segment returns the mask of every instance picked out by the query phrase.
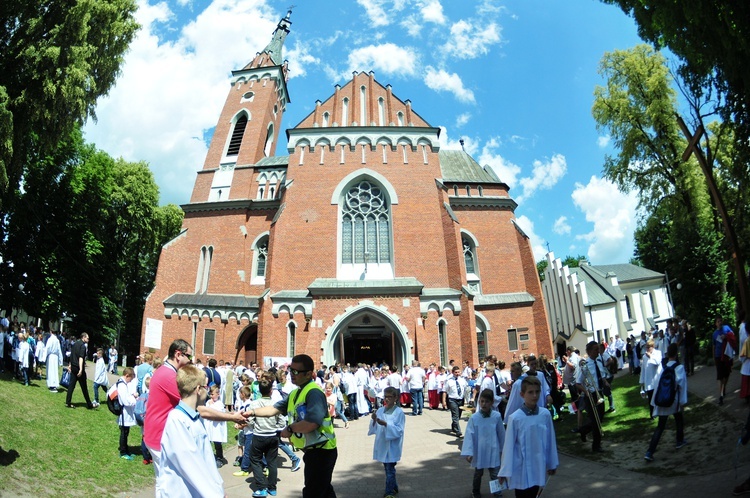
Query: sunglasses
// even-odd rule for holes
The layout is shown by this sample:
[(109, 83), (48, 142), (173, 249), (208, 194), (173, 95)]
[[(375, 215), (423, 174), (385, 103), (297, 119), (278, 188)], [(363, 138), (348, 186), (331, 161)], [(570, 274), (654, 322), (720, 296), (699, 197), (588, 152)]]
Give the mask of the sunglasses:
[(301, 370), (291, 369), (290, 367), (290, 371), (293, 375), (297, 375), (305, 373), (312, 371), (310, 370)]

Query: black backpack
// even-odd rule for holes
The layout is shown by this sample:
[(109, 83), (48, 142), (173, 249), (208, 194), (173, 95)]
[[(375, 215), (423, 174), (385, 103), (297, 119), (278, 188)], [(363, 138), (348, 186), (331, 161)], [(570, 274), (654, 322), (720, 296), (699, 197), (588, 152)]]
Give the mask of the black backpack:
[(665, 367), (660, 378), (658, 385), (654, 394), (654, 402), (656, 406), (663, 407), (671, 407), (674, 402), (677, 392), (676, 368), (677, 364), (676, 363), (670, 367)]
[(110, 412), (116, 416), (120, 416), (123, 412), (123, 408), (119, 400), (119, 396), (117, 386), (120, 383), (125, 383), (121, 380), (118, 380), (111, 392), (107, 396), (107, 406)]

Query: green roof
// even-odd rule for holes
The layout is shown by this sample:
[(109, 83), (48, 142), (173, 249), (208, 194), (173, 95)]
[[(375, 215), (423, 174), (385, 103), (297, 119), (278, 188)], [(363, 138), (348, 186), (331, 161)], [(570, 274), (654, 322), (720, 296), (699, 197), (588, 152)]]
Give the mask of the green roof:
[(631, 264), (613, 264), (609, 265), (598, 265), (592, 266), (601, 272), (606, 273), (613, 272), (617, 277), (619, 283), (627, 282), (652, 279), (664, 278), (664, 275), (655, 271), (651, 270)]
[(280, 156), (264, 157), (254, 165), (257, 167), (280, 166), (288, 166), (289, 159), (289, 155), (284, 155)]
[(443, 181), (452, 182), (460, 181), (465, 182), (490, 183), (503, 183), (493, 174), (489, 173), (481, 166), (468, 154), (462, 150), (439, 150), (439, 157)]
[(571, 274), (576, 274), (579, 282), (586, 282), (586, 290), (589, 302), (588, 304), (592, 306), (607, 304), (616, 302), (612, 295), (604, 290), (603, 286), (607, 286), (611, 289), (611, 285), (601, 279), (594, 279), (586, 272), (579, 267), (570, 267), (569, 269)]

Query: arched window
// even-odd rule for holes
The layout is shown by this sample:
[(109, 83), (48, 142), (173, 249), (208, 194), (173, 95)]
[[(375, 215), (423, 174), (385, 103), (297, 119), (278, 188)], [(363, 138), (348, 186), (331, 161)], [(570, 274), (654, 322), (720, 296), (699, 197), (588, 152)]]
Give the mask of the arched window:
[(653, 316), (658, 316), (659, 314), (656, 297), (655, 298), (655, 293), (653, 290), (649, 292), (649, 296), (652, 313)]
[(208, 285), (213, 252), (213, 246), (203, 246), (201, 249), (200, 257), (196, 280), (195, 293), (206, 293)]
[(263, 236), (258, 238), (253, 247), (253, 262), (251, 284), (260, 284), (264, 283), (267, 270), (268, 256), (268, 235)]
[(447, 335), (447, 326), (445, 321), (441, 320), (438, 324), (438, 333), (440, 364), (444, 366), (448, 366), (448, 358)]
[(399, 111), (397, 114), (397, 122), (398, 126), (404, 126), (404, 116), (403, 112)]
[(322, 126), (324, 127), (328, 127), (329, 125), (330, 114), (328, 112), (324, 112), (323, 117), (323, 121)]
[(467, 285), (472, 292), (477, 293), (481, 292), (481, 284), (480, 280), (477, 256), (477, 249), (475, 239), (467, 233), (462, 233), (461, 239), (462, 241), (462, 247), (466, 271)]
[(247, 115), (243, 114), (236, 121), (231, 136), (226, 155), (229, 156), (234, 156), (238, 155), (242, 142), (243, 137), (248, 121)]
[(292, 357), (296, 355), (296, 325), (294, 321), (290, 321), (287, 326), (288, 337), (287, 342), (287, 356)]
[(630, 297), (631, 296), (627, 295), (625, 297), (625, 303), (626, 307), (627, 317), (628, 320), (632, 320), (633, 315), (632, 312)]
[(478, 319), (476, 322), (477, 341), (477, 345), (478, 357), (480, 361), (486, 357), (487, 355), (486, 332), (484, 328), (484, 324)]
[(272, 122), (268, 125), (266, 141), (264, 148), (264, 155), (268, 158), (271, 154), (273, 145), (274, 137), (274, 126)]
[(472, 186), (468, 185), (466, 187), (466, 192), (467, 196), (471, 196), (471, 187)]
[(457, 185), (454, 185), (453, 188), (455, 197), (459, 195), (459, 189)]
[(366, 116), (366, 87), (361, 85), (360, 92), (360, 126), (367, 126)]
[(480, 184), (480, 186), (478, 186), (478, 192), (480, 197), (484, 196), (483, 195), (483, 188)]
[(347, 126), (348, 120), (348, 110), (349, 100), (348, 98), (344, 98), (342, 102), (341, 124), (341, 126)]
[(391, 243), (390, 210), (384, 193), (380, 187), (366, 180), (353, 186), (345, 193), (342, 205), (342, 263), (346, 264), (377, 263), (391, 263)]
[(385, 126), (385, 107), (384, 100), (381, 96), (378, 100), (378, 108), (379, 126)]

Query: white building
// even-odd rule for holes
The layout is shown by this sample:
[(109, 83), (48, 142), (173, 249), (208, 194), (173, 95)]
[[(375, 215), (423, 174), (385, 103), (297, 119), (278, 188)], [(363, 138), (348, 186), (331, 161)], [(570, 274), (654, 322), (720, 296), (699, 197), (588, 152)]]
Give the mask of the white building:
[(624, 339), (632, 334), (636, 336), (656, 326), (664, 330), (664, 322), (674, 315), (666, 275), (631, 264), (591, 265), (583, 260), (578, 268), (568, 268), (551, 251), (547, 256), (548, 265), (545, 271), (542, 286), (552, 337), (558, 355), (569, 345), (584, 351), (586, 343), (592, 340), (611, 342), (617, 334)]

